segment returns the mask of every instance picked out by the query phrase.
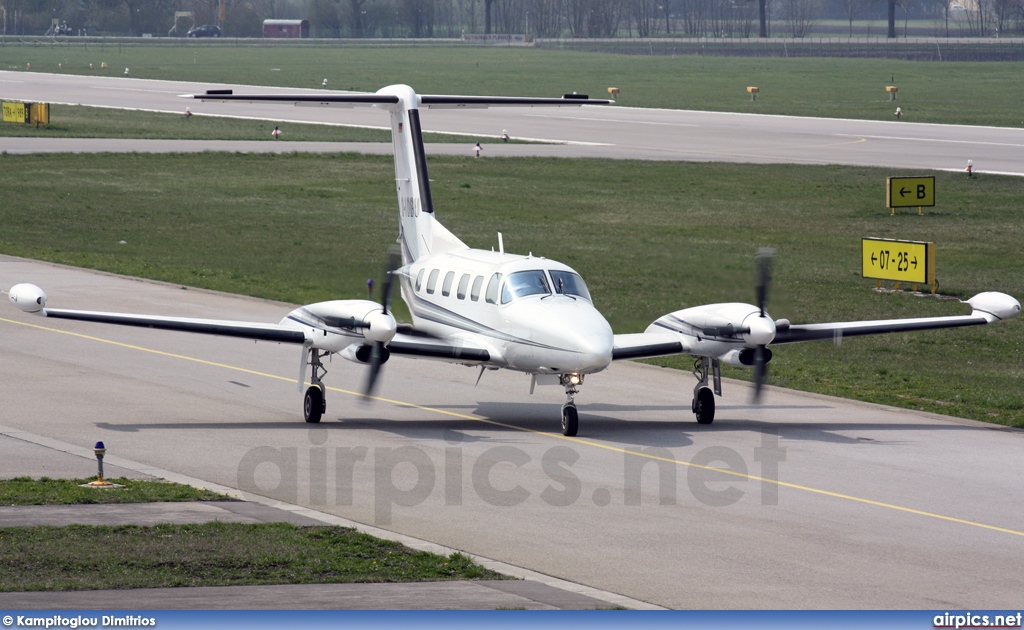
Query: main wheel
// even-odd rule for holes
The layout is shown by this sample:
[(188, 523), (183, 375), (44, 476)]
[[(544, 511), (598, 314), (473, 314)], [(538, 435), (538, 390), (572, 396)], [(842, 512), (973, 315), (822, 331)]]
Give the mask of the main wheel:
[(319, 423), (326, 406), (322, 387), (317, 385), (312, 385), (306, 391), (304, 399), (304, 418), (307, 423)]
[(713, 391), (707, 387), (703, 387), (698, 390), (694, 403), (694, 413), (699, 424), (710, 424), (713, 422), (715, 413), (715, 403)]
[(562, 431), (563, 435), (572, 437), (577, 435), (578, 429), (578, 413), (576, 407), (573, 405), (564, 405), (562, 408)]

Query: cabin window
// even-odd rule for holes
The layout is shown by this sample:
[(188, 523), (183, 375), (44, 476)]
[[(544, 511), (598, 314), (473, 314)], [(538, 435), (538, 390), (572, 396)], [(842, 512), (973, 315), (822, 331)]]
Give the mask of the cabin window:
[(542, 270), (533, 270), (517, 272), (509, 275), (501, 294), (501, 303), (505, 304), (515, 299), (537, 294), (549, 295), (550, 291), (546, 276)]
[(416, 278), (415, 285), (415, 290), (418, 291), (421, 289), (422, 283), (423, 278), (425, 274), (425, 269), (421, 269), (418, 273)]
[(449, 296), (451, 292), (451, 289), (455, 275), (455, 271), (451, 271), (446, 274), (443, 284), (442, 289), (442, 296)]
[(556, 293), (580, 297), (592, 302), (591, 297), (584, 281), (578, 274), (566, 271), (550, 270), (551, 279)]
[(433, 294), (435, 291), (437, 281), (439, 273), (439, 269), (435, 269), (430, 272), (427, 284), (426, 292), (429, 294)]
[(464, 274), (461, 278), (458, 286), (457, 293), (457, 298), (461, 300), (465, 298), (469, 283), (471, 277), (470, 274)]
[(485, 298), (487, 303), (496, 304), (499, 293), (499, 287), (501, 282), (502, 274), (498, 273), (493, 274), (488, 283)]
[(470, 297), (472, 301), (478, 301), (479, 299), (484, 278), (483, 276), (477, 276), (474, 281), (471, 290)]

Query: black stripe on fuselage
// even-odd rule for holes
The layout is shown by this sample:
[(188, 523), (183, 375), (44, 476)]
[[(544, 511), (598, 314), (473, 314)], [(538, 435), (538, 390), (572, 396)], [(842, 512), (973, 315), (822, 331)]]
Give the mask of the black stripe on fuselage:
[(417, 109), (409, 109), (408, 113), (410, 125), (410, 138), (412, 142), (416, 169), (418, 174), (419, 190), (421, 201), (421, 211), (433, 214), (433, 207), (426, 161), (420, 122)]

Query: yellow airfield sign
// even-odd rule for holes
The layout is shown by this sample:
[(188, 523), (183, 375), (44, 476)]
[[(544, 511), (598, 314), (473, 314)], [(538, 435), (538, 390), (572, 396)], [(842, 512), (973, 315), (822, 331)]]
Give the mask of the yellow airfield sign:
[(866, 278), (918, 284), (933, 284), (935, 277), (935, 243), (873, 238), (863, 238), (862, 243), (862, 276)]
[(886, 202), (888, 208), (909, 207), (935, 207), (935, 177), (887, 177)]
[(27, 110), (25, 103), (15, 102), (2, 102), (2, 118), (3, 122), (9, 122), (24, 123), (28, 121)]

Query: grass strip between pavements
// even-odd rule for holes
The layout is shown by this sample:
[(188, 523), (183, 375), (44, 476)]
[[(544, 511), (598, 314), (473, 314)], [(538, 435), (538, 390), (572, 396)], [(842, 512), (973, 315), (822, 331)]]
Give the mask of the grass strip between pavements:
[[(96, 526), (91, 525), (0, 527), (0, 591), (73, 590), (276, 584), (403, 582), (447, 580), (510, 579), (503, 575), (482, 567), (463, 554), (454, 553), (448, 556), (413, 550), (399, 543), (379, 539), (350, 528), (330, 526), (298, 526), (285, 523), (252, 524), (214, 522), (202, 524), (179, 524)], [(225, 495), (159, 480), (107, 479), (123, 487), (107, 489), (81, 488), (89, 479), (19, 478), (0, 480), (0, 506), (55, 505), (173, 501), (232, 500)]]

